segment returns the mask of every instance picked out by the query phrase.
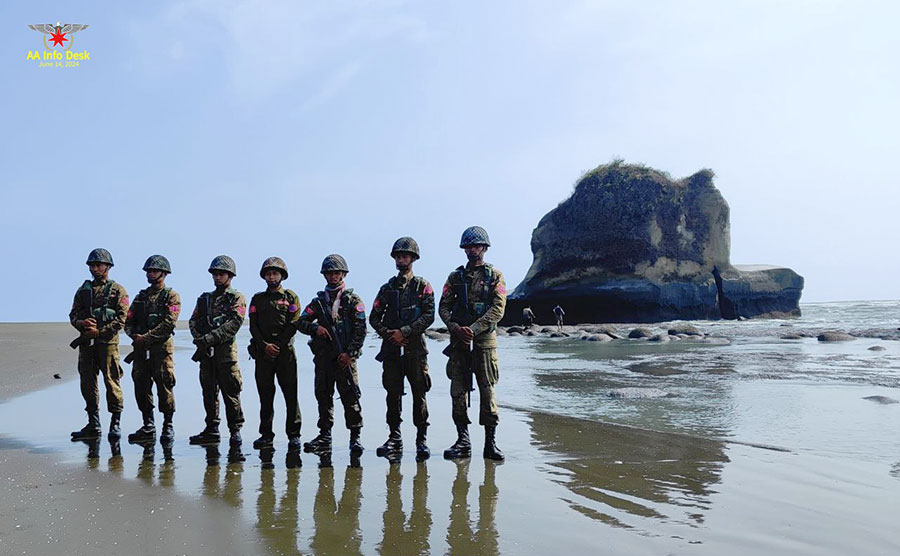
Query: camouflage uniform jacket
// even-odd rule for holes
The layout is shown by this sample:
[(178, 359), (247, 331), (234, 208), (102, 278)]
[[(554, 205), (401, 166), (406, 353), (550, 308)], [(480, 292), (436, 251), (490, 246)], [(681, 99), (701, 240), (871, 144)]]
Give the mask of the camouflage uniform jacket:
[(260, 349), (267, 343), (274, 344), (283, 349), (292, 344), (296, 329), (296, 324), (300, 315), (300, 300), (296, 293), (289, 289), (280, 287), (274, 291), (266, 290), (255, 294), (251, 300), (249, 310), (250, 332), (253, 339), (259, 343)]
[(244, 295), (229, 286), (227, 289), (204, 293), (198, 298), (197, 303), (189, 322), (190, 331), (194, 339), (202, 338), (205, 344), (214, 348), (216, 361), (238, 361), (237, 347), (234, 339), (243, 322), (246, 311), (246, 301)]
[[(145, 345), (150, 346), (167, 342), (173, 334), (181, 308), (181, 302), (179, 294), (170, 288), (155, 289), (150, 287), (140, 291), (133, 301), (128, 311), (125, 323), (125, 333), (133, 339), (136, 335), (143, 334), (145, 338)], [(143, 305), (143, 322), (138, 322), (138, 316), (142, 312), (134, 310), (141, 304)]]
[(351, 358), (358, 359), (361, 354), (366, 334), (366, 324), (365, 307), (361, 298), (350, 289), (344, 289), (341, 295), (337, 318), (332, 319), (330, 314), (323, 314), (323, 310), (330, 311), (332, 304), (328, 291), (321, 291), (317, 293), (317, 297), (308, 304), (302, 313), (297, 323), (298, 331), (313, 337), (310, 345), (315, 355), (323, 355), (333, 352), (334, 348), (332, 343), (316, 335), (316, 331), (320, 326), (332, 321), (339, 335), (343, 351), (349, 354)]
[(129, 304), (129, 298), (127, 292), (123, 286), (111, 280), (86, 280), (76, 292), (72, 307), (69, 314), (70, 323), (82, 333), (84, 329), (76, 325), (76, 321), (93, 318), (97, 321), (99, 334), (94, 343), (118, 345), (118, 333), (124, 325)]
[[(439, 305), (439, 315), (443, 322), (451, 329), (451, 322), (463, 326), (469, 325), (475, 336), (474, 346), (484, 348), (493, 348), (497, 347), (496, 328), (504, 313), (506, 304), (506, 294), (505, 281), (501, 271), (486, 263), (471, 269), (461, 266), (449, 275), (443, 289)], [(457, 307), (461, 302), (461, 289), (466, 288), (468, 300), (468, 308)]]
[[(409, 339), (406, 353), (428, 353), (423, 335), (426, 329), (434, 322), (435, 310), (434, 291), (430, 284), (423, 277), (413, 276), (408, 280), (403, 276), (395, 276), (380, 288), (372, 307), (369, 322), (378, 335), (383, 338), (384, 347), (393, 347), (388, 338), (388, 329), (399, 329), (405, 338)], [(391, 308), (388, 293), (392, 290), (398, 290), (399, 308)], [(399, 312), (399, 322), (391, 322)]]

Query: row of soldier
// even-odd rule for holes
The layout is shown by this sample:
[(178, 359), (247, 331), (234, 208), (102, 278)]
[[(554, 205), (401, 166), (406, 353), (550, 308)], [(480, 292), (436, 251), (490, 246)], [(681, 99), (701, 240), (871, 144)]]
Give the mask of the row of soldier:
[[(245, 297), (231, 286), (237, 267), (228, 255), (214, 257), (209, 269), (215, 288), (199, 297), (189, 322), (196, 351), (191, 359), (199, 363), (201, 389), (206, 417), (204, 430), (190, 438), (190, 444), (208, 445), (220, 442), (219, 395), (221, 391), (231, 446), (240, 446), (243, 420), (240, 398), (242, 380), (235, 337), (249, 311), (251, 340), (248, 349), (255, 362), (255, 379), (260, 400), (260, 436), (252, 443), (255, 450), (272, 447), (276, 379), (285, 399), (288, 451), (299, 451), (301, 422), (298, 398), (297, 357), (292, 344), (297, 332), (311, 336), (319, 435), (302, 445), (304, 451), (322, 453), (332, 450), (333, 396), (336, 388), (343, 406), (351, 456), (361, 455), (360, 430), (363, 423), (357, 367), (366, 332), (365, 304), (344, 282), (350, 268), (341, 255), (326, 256), (320, 270), (327, 284), (303, 310), (298, 295), (281, 284), (289, 276), (285, 261), (275, 256), (265, 260), (259, 273), (267, 288), (252, 297), (248, 310)], [(174, 331), (181, 309), (180, 295), (164, 283), (172, 268), (162, 255), (151, 255), (143, 266), (149, 284), (130, 304), (126, 290), (108, 277), (114, 260), (106, 249), (94, 249), (86, 260), (92, 277), (77, 290), (69, 317), (80, 336), (71, 345), (79, 349), (78, 369), (89, 422), (71, 435), (74, 441), (100, 437), (98, 374), (103, 377), (110, 420), (109, 437), (119, 437), (123, 404), (117, 335), (122, 328), (133, 341), (133, 352), (124, 360), (131, 363), (136, 401), (144, 422), (128, 439), (134, 443), (156, 442), (153, 385), (163, 419), (160, 439), (164, 444), (174, 441)], [(494, 440), (499, 417), (494, 388), (499, 378), (496, 327), (505, 310), (506, 294), (503, 273), (483, 260), (490, 243), (486, 230), (474, 225), (463, 232), (459, 247), (464, 249), (468, 263), (451, 272), (443, 288), (437, 312), (451, 333), (447, 366), (457, 441), (443, 453), (448, 460), (471, 457), (467, 402), (476, 382), (480, 398), (479, 423), (485, 427), (484, 458), (501, 461), (505, 458)], [(386, 391), (388, 439), (375, 453), (392, 459), (402, 452), (401, 403), (405, 380), (409, 382), (413, 399), (413, 421), (416, 428), (416, 460), (423, 461), (430, 456), (427, 439), (429, 413), (425, 396), (431, 386), (424, 332), (435, 320), (434, 290), (425, 279), (413, 273), (413, 265), (420, 255), (414, 239), (405, 236), (394, 243), (391, 252), (398, 273), (379, 289), (368, 320), (383, 342), (376, 359), (383, 365), (382, 383)]]

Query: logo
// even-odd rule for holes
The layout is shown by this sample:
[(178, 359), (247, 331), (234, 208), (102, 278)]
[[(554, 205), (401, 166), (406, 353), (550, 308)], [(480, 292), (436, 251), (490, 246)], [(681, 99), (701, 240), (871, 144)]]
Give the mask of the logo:
[(90, 25), (80, 24), (65, 24), (58, 22), (54, 24), (29, 24), (28, 27), (43, 34), (43, 45), (45, 50), (42, 54), (39, 50), (28, 51), (27, 60), (39, 60), (39, 67), (78, 67), (79, 63), (90, 59), (89, 51), (71, 51), (74, 44), (74, 34), (88, 28)]

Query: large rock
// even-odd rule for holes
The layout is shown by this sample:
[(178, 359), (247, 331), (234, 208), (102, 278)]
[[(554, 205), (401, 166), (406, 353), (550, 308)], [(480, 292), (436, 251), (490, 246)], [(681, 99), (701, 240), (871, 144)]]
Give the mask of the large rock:
[(514, 323), (524, 306), (530, 305), (540, 320), (552, 320), (552, 309), (558, 302), (565, 309), (568, 322), (655, 322), (673, 320), (799, 315), (799, 299), (804, 279), (789, 269), (771, 267), (759, 268), (734, 267), (729, 262), (730, 244), (729, 206), (713, 184), (713, 172), (706, 169), (676, 182), (662, 172), (641, 166), (614, 162), (587, 173), (576, 185), (573, 195), (543, 217), (532, 234), (533, 263), (526, 276), (509, 297), (505, 320)]

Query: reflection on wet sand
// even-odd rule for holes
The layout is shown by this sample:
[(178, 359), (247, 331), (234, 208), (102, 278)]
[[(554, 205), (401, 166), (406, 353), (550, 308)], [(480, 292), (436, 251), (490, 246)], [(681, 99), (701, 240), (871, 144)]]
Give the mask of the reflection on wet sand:
[(428, 471), (425, 463), (419, 463), (413, 481), (412, 506), (408, 521), (403, 508), (402, 497), (402, 486), (403, 478), (398, 465), (390, 465), (386, 477), (386, 504), (383, 516), (383, 538), (378, 547), (379, 553), (384, 555), (407, 554), (430, 554), (429, 540), (432, 526), (432, 516), (427, 506), (428, 484)]
[(224, 471), (224, 484), (220, 485), (220, 453), (218, 445), (204, 446), (206, 451), (207, 465), (204, 475), (202, 491), (204, 495), (214, 498), (220, 498), (233, 507), (240, 508), (243, 502), (242, 498), (243, 494), (242, 481), (244, 457), (239, 447), (230, 447), (227, 458), (228, 463)]
[(495, 519), (499, 493), (495, 480), (495, 472), (498, 465), (492, 462), (485, 462), (483, 482), (479, 489), (479, 515), (476, 530), (473, 530), (468, 503), (469, 482), (468, 475), (470, 460), (454, 460), (457, 467), (457, 472), (451, 488), (452, 495), (447, 540), (451, 554), (499, 554), (498, 533)]
[(313, 510), (314, 532), (310, 541), (311, 551), (316, 554), (337, 554), (341, 555), (362, 554), (361, 547), (362, 539), (359, 516), (362, 499), (362, 471), (358, 459), (346, 468), (340, 503), (336, 502), (334, 488), (334, 469), (330, 466), (331, 459), (328, 453), (327, 460), (320, 463), (318, 488), (315, 497)]
[(571, 507), (587, 516), (618, 527), (633, 528), (629, 515), (695, 525), (702, 523), (710, 505), (711, 486), (720, 481), (724, 464), (728, 462), (724, 443), (712, 440), (564, 417), (531, 411), (532, 443), (539, 449), (561, 457), (552, 463), (557, 482), (567, 487), (576, 496), (566, 501)]
[[(297, 544), (299, 519), (298, 500), (300, 469), (296, 462), (300, 460), (298, 452), (288, 452), (286, 464), (287, 469), (285, 489), (276, 507), (275, 470), (264, 464), (262, 469), (257, 504), (257, 529), (273, 554), (299, 554), (300, 550)], [(260, 459), (271, 464), (274, 449), (260, 450)]]

